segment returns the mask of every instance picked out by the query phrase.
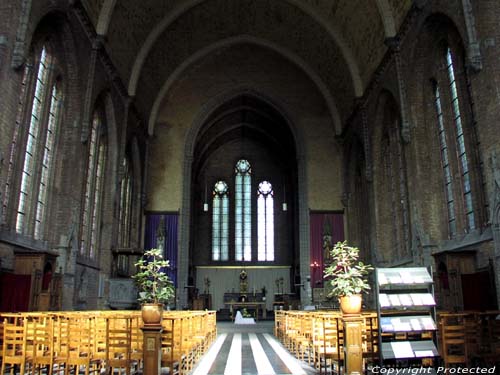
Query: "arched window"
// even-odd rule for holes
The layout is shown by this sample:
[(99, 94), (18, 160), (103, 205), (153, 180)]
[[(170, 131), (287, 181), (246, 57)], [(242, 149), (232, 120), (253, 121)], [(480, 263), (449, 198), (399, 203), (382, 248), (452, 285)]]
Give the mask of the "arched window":
[(470, 167), (467, 151), (467, 142), (463, 124), (463, 105), (461, 98), (459, 85), (457, 80), (453, 53), (450, 47), (443, 48), (442, 61), (445, 71), (435, 79), (431, 80), (433, 87), (434, 99), (437, 118), (437, 122), (444, 186), (448, 217), (448, 226), (449, 236), (453, 237), (458, 233), (460, 228), (467, 231), (472, 230), (476, 228)]
[(465, 145), (464, 134), (462, 124), (462, 118), (457, 90), (457, 83), (455, 77), (455, 71), (451, 49), (449, 47), (446, 52), (446, 60), (450, 91), (451, 95), (451, 104), (453, 116), (453, 120), (455, 127), (455, 133), (457, 149), (457, 153), (459, 161), (458, 165), (461, 172), (463, 189), (464, 207), (466, 218), (466, 225), (469, 230), (475, 229), (475, 222), (470, 179), (469, 166)]
[(126, 248), (130, 247), (131, 224), (132, 214), (131, 215), (132, 207), (132, 173), (129, 161), (127, 157), (125, 157), (122, 163), (123, 177), (121, 183), (119, 217), (119, 240), (120, 246)]
[(213, 203), (212, 220), (213, 218), (212, 228), (212, 260), (217, 261), (227, 261), (229, 258), (229, 201), (228, 186), (226, 182), (222, 181), (217, 181), (214, 187), (212, 205)]
[(85, 191), (83, 203), (80, 250), (80, 255), (92, 259), (96, 259), (99, 233), (99, 226), (101, 209), (104, 174), (106, 159), (106, 151), (105, 128), (103, 120), (103, 116), (97, 109), (93, 115), (91, 132), (89, 142), (88, 156)]
[(449, 152), (447, 142), (446, 129), (445, 131), (441, 99), (440, 89), (438, 84), (435, 80), (433, 83), (434, 87), (434, 95), (437, 118), (438, 129), (440, 148), (440, 152), (443, 171), (447, 209), (448, 219), (448, 226), (450, 235), (454, 236), (457, 230), (456, 226), (455, 205), (453, 194), (453, 182), (449, 160)]
[[(120, 192), (119, 221), (118, 236), (119, 246), (122, 248), (130, 248), (131, 244), (131, 234), (132, 212), (132, 173), (128, 157), (123, 158), (122, 166), (123, 176), (121, 181)], [(129, 265), (128, 263), (129, 257), (123, 254), (119, 254), (117, 258), (117, 267), (118, 273), (126, 275), (128, 273)]]
[[(45, 228), (49, 191), (48, 187), (53, 171), (54, 152), (61, 114), (62, 97), (61, 86), (61, 78), (58, 74), (58, 67), (55, 59), (46, 45), (42, 45), (37, 58), (27, 63), (24, 71), (15, 131), (11, 147), (6, 191), (3, 204), (4, 212), (13, 191), (18, 187), (17, 202), (17, 210), (15, 218), (15, 228), (17, 233), (31, 235), (36, 239), (43, 239), (45, 234)], [(16, 182), (15, 166), (18, 161), (22, 165), (21, 172)], [(16, 159), (20, 152), (23, 152), (22, 159)]]
[(252, 257), (251, 244), (251, 165), (246, 159), (241, 159), (236, 163), (235, 172), (235, 259), (238, 261), (251, 261)]
[(258, 261), (274, 261), (274, 208), (273, 189), (271, 183), (267, 181), (262, 181), (258, 187), (257, 207), (258, 253)]

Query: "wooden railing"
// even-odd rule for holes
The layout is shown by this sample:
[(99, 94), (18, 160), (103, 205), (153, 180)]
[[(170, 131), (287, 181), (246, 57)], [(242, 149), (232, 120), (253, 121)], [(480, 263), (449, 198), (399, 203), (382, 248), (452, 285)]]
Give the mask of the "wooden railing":
[[(50, 369), (47, 374), (66, 372), (99, 373), (103, 370), (107, 373), (130, 374), (141, 371), (143, 350), (142, 319), (139, 311), (86, 311), (82, 312), (7, 313), (0, 314), (0, 357), (1, 367), (0, 374), (20, 374), (41, 368)], [(162, 367), (169, 367), (169, 374), (187, 374), (199, 358), (208, 348), (216, 336), (216, 319), (214, 311), (164, 311), (162, 327), (161, 361)]]

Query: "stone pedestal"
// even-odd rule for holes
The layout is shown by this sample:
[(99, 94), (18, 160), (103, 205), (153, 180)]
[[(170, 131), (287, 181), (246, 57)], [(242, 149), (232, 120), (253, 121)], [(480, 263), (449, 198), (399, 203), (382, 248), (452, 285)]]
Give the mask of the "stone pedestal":
[(156, 326), (145, 326), (141, 328), (143, 332), (143, 374), (152, 375), (159, 375), (161, 372), (161, 341), (162, 325)]

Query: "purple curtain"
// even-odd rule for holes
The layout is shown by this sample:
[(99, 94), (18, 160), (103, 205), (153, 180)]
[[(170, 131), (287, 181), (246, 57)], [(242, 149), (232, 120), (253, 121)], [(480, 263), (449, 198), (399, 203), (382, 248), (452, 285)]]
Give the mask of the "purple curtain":
[(326, 255), (324, 245), (327, 241), (330, 246), (340, 241), (344, 241), (344, 234), (343, 213), (310, 213), (310, 263), (311, 286), (312, 288), (323, 287), (323, 271), (328, 262), (327, 253)]
[(178, 214), (146, 214), (145, 243), (145, 249), (156, 248), (162, 241), (158, 241), (160, 236), (164, 237), (163, 242), (164, 254), (165, 259), (168, 259), (170, 263), (170, 268), (165, 271), (177, 287), (177, 251), (178, 229)]

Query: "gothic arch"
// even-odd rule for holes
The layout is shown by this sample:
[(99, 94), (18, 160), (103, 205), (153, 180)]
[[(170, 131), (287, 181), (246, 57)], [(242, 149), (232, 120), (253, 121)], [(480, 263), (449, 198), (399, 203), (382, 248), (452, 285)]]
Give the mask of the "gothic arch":
[(154, 128), (161, 103), (171, 87), (174, 83), (184, 72), (189, 67), (204, 57), (213, 52), (226, 47), (243, 43), (249, 43), (270, 49), (283, 56), (301, 69), (314, 83), (323, 96), (328, 108), (337, 134), (340, 134), (342, 130), (341, 118), (331, 92), (323, 81), (309, 65), (298, 56), (275, 44), (258, 38), (243, 35), (221, 41), (205, 48), (197, 52), (175, 69), (174, 73), (170, 75), (166, 82), (162, 86), (154, 101), (149, 119), (148, 128), (148, 132), (150, 135), (154, 133)]
[[(244, 88), (229, 91), (211, 99), (201, 110), (194, 121), (187, 134), (185, 140), (183, 173), (182, 202), (180, 212), (180, 230), (178, 242), (178, 279), (181, 283), (188, 278), (189, 258), (190, 226), (192, 209), (191, 208), (191, 188), (193, 153), (197, 136), (209, 115), (222, 104), (241, 95), (253, 96), (274, 108), (286, 121), (295, 140), (297, 158), (299, 207), (299, 250), (300, 254), (301, 274), (305, 275), (309, 274), (309, 219), (307, 201), (306, 164), (304, 158), (304, 148), (303, 139), (299, 130), (294, 127), (293, 123), (281, 105), (277, 104), (275, 100), (255, 91)], [(178, 291), (181, 307), (187, 303), (187, 291), (181, 287)]]

